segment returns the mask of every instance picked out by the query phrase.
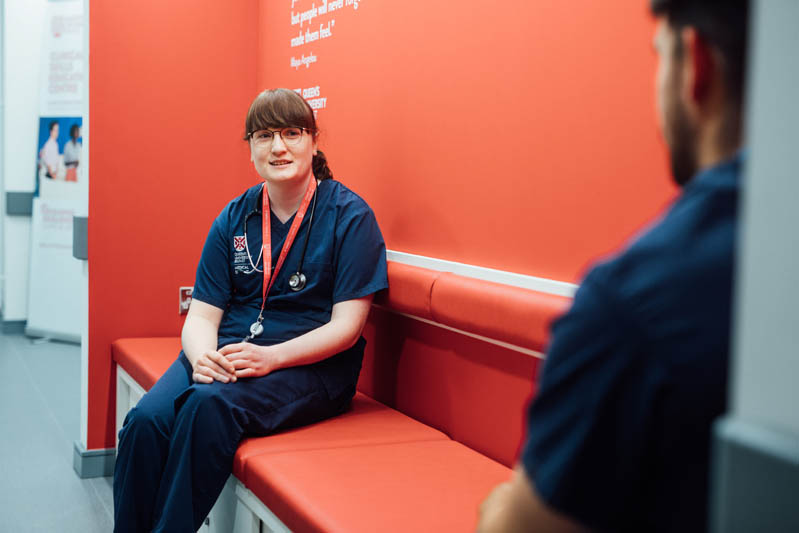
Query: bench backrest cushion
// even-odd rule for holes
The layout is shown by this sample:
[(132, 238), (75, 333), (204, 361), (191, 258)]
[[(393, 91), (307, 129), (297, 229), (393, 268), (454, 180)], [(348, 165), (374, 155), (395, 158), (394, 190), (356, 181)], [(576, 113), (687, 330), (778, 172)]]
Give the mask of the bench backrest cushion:
[(433, 285), (431, 299), (433, 321), (458, 329), (543, 353), (549, 337), (549, 324), (567, 309), (571, 302), (570, 298), (520, 288), (442, 272)]
[(366, 394), (442, 431), (454, 439), (508, 466), (514, 463), (523, 434), (523, 411), (533, 394), (537, 374), (543, 362), (539, 357), (478, 339), (450, 328), (489, 338), (530, 350), (543, 351), (547, 342), (549, 323), (569, 307), (571, 299), (503, 285), (389, 262), (389, 290), (377, 297), (364, 333), (368, 342), (358, 388)]

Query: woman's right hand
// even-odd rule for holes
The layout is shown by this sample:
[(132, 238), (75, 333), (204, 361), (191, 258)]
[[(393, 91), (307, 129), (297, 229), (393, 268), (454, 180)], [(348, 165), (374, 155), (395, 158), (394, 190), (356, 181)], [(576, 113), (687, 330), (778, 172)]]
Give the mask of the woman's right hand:
[(222, 309), (194, 298), (191, 303), (182, 333), (182, 344), (184, 353), (192, 366), (192, 380), (197, 383), (211, 383), (215, 380), (225, 383), (236, 381), (235, 368), (226, 358), (216, 351), (218, 340), (218, 331), (223, 313)]
[(225, 383), (236, 382), (235, 366), (218, 352), (209, 350), (204, 352), (193, 364), (193, 369), (192, 378), (194, 382), (201, 383), (211, 383), (215, 380)]

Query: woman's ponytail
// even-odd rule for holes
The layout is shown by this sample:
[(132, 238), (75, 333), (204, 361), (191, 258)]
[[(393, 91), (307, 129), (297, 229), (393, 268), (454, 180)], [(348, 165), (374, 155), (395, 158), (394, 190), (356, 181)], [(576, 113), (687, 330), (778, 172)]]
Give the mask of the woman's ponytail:
[(324, 154), (321, 150), (317, 150), (317, 154), (313, 156), (312, 163), (312, 168), (315, 178), (320, 181), (334, 178), (332, 172), (328, 167), (326, 158)]

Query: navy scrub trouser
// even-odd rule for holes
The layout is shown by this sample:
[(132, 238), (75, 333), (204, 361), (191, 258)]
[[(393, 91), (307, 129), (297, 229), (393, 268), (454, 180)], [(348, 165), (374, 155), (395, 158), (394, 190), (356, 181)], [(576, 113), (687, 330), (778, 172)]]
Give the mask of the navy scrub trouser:
[(244, 379), (230, 385), (215, 381), (210, 384), (193, 383), (191, 365), (182, 353), (153, 387), (128, 414), (120, 434), (114, 477), (115, 532), (194, 532), (200, 527), (221, 491), (232, 469), (233, 458), (242, 436), (266, 435), (283, 428), (307, 424), (338, 414), (350, 403), (351, 395), (331, 402), (321, 379), (311, 367), (296, 367), (280, 370), (264, 377)]

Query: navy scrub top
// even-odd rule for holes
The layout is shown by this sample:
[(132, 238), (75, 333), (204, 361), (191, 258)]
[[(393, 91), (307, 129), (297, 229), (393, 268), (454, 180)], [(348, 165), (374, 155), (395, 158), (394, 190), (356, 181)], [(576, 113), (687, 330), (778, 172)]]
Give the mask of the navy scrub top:
[(593, 269), (581, 284), (570, 311), (553, 325), (551, 343), (536, 397), (529, 407), (526, 445), (521, 459), (540, 496), (553, 508), (598, 531), (706, 531), (712, 420), (726, 411), (729, 347), (741, 153), (732, 159), (695, 176), (662, 220), (637, 240), (621, 255)]
[[(385, 244), (373, 212), (366, 202), (338, 181), (324, 179), (317, 188), (317, 201), (312, 226), (310, 222), (310, 205), (284, 263), (268, 295), (264, 313), (264, 332), (252, 340), (253, 344), (272, 345), (292, 339), (329, 322), (333, 304), (363, 297), (388, 287)], [(247, 226), (247, 242), (253, 262), (257, 261), (262, 242), (262, 225), (259, 183), (228, 204), (214, 221), (205, 244), (197, 270), (193, 298), (224, 310), (218, 333), (218, 347), (242, 341), (258, 316), (262, 300), (263, 272), (253, 272), (244, 245), (244, 219), (257, 206), (259, 213), (250, 217)], [(283, 223), (270, 211), (273, 272), (294, 216)], [(302, 268), (308, 282), (302, 290), (295, 292), (288, 287), (288, 279), (298, 268), (309, 225), (311, 232)], [(360, 350), (362, 356), (364, 342), (359, 342)], [(262, 270), (262, 261), (256, 264)]]

